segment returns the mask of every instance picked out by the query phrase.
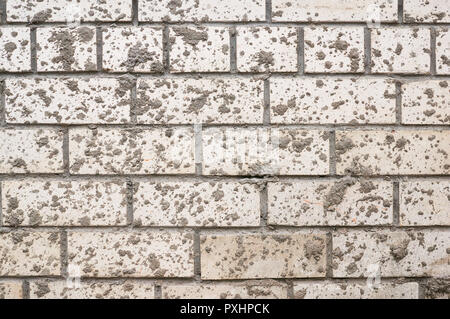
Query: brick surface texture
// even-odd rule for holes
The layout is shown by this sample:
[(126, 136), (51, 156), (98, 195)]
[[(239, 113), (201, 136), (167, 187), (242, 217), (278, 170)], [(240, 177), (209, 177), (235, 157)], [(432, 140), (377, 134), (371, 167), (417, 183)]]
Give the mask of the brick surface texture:
[(104, 299), (133, 298), (155, 299), (260, 298), (303, 299), (421, 299), (450, 298), (450, 0), (102, 0), (0, 0), (0, 299)]

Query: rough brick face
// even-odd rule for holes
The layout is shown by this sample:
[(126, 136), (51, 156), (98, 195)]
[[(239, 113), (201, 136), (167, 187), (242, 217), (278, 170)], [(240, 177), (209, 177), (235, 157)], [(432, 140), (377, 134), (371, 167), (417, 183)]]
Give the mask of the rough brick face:
[(242, 21), (261, 21), (265, 19), (265, 0), (234, 0), (230, 1), (200, 0), (168, 1), (165, 4), (158, 0), (141, 0), (139, 3), (139, 21), (145, 21), (158, 22), (162, 21), (167, 22), (198, 22), (221, 21), (227, 22)]
[(450, 91), (449, 0), (0, 0), (0, 298), (37, 299), (153, 299), (267, 298), (300, 299), (404, 299), (448, 299), (450, 280)]
[(438, 225), (450, 225), (449, 211), (450, 199), (450, 181), (440, 180), (419, 180), (417, 181), (400, 182), (400, 224), (407, 226)]
[(268, 188), (268, 223), (272, 225), (302, 226), (321, 225), (387, 225), (392, 223), (393, 217), (392, 206), (393, 202), (392, 195), (393, 187), (392, 182), (384, 181), (357, 180), (353, 178), (322, 182), (317, 181), (297, 182), (269, 183)]
[(93, 277), (193, 277), (193, 234), (186, 232), (109, 232), (91, 231), (89, 232), (68, 232), (68, 255), (69, 263), (80, 267), (82, 276)]
[(298, 283), (294, 285), (294, 296), (299, 299), (418, 299), (419, 288), (417, 283), (412, 282), (410, 283), (397, 284), (381, 283), (375, 287), (371, 288), (366, 285), (358, 284), (338, 284), (330, 283), (326, 284), (318, 283), (312, 284)]
[(70, 124), (100, 124), (125, 123), (130, 121), (130, 111), (129, 92), (122, 92), (122, 84), (117, 79), (109, 78), (94, 78), (89, 80), (74, 78), (65, 79), (53, 78), (43, 78), (39, 79), (9, 79), (5, 81), (5, 100), (6, 122), (11, 123), (30, 123), (53, 124), (59, 123)]
[(296, 79), (278, 78), (272, 78), (270, 82), (271, 100), (271, 122), (282, 124), (323, 124), (328, 123), (332, 124), (379, 123), (395, 123), (395, 85), (392, 81), (383, 79), (345, 78), (332, 79), (328, 78), (300, 78)]
[(305, 61), (305, 72), (310, 73), (359, 73), (364, 71), (364, 29), (361, 27), (309, 27), (304, 29), (305, 53), (304, 57)]
[(31, 71), (31, 41), (30, 28), (22, 27), (0, 27), (0, 70), (3, 72), (24, 72)]
[(325, 262), (326, 240), (324, 235), (297, 234), (257, 235), (250, 234), (246, 235), (210, 235), (201, 237), (201, 257), (202, 279), (241, 279), (268, 278), (325, 277)]
[(63, 170), (63, 135), (61, 131), (50, 129), (0, 129), (0, 173), (61, 173)]
[(138, 81), (137, 89), (138, 101), (136, 113), (138, 122), (145, 124), (190, 124), (211, 123), (230, 124), (253, 123), (257, 124), (263, 122), (264, 92), (263, 81), (251, 79), (208, 79), (175, 78), (171, 79), (142, 79)]
[(70, 171), (75, 174), (115, 174), (119, 173), (126, 174), (186, 174), (195, 172), (194, 153), (194, 143), (193, 130), (181, 128), (175, 129), (105, 129), (75, 128), (69, 131)]
[(37, 28), (37, 70), (42, 72), (59, 71), (93, 71), (97, 69), (96, 36), (95, 28), (83, 26), (75, 29), (62, 27), (48, 28)]
[(337, 132), (336, 137), (336, 148), (338, 156), (337, 161), (337, 173), (341, 175), (349, 174), (364, 175), (377, 175), (384, 174), (388, 175), (407, 174), (418, 174), (422, 175), (431, 174), (450, 174), (450, 131), (446, 130), (441, 131), (419, 130), (417, 131), (405, 130), (399, 131), (355, 131), (351, 132), (341, 131)]
[(163, 72), (162, 49), (162, 29), (143, 27), (139, 28), (135, 27), (118, 27), (116, 28), (110, 28), (103, 31), (103, 68), (105, 71), (118, 72)]
[(448, 98), (450, 90), (447, 80), (431, 80), (429, 81), (420, 81), (406, 82), (402, 87), (402, 123), (407, 124), (441, 124), (448, 125), (450, 122), (450, 102)]
[(261, 27), (239, 27), (237, 30), (237, 42), (236, 46), (237, 54), (237, 69), (242, 72), (297, 72), (297, 42), (298, 33), (296, 28), (292, 27), (275, 27), (271, 28), (267, 27), (263, 28)]
[(130, 280), (111, 282), (89, 282), (81, 281), (79, 287), (67, 287), (67, 281), (47, 281), (41, 280), (39, 281), (30, 282), (30, 298), (33, 299), (137, 299), (153, 299), (154, 295), (154, 284), (146, 282)]
[(14, 232), (0, 233), (0, 276), (43, 276), (60, 275), (60, 235), (56, 232), (39, 232), (15, 231)]
[(224, 27), (174, 27), (170, 29), (170, 37), (169, 39), (171, 48), (170, 55), (170, 70), (172, 73), (193, 72), (230, 72), (230, 42), (229, 38), (230, 36), (229, 29)]
[(236, 182), (217, 182), (201, 183), (179, 181), (181, 182), (174, 182), (139, 183), (135, 195), (138, 200), (134, 203), (135, 211), (134, 216), (138, 225), (163, 226), (219, 226), (223, 227), (230, 226), (258, 226), (260, 222), (259, 192), (256, 185)]
[(450, 260), (447, 252), (450, 235), (447, 231), (432, 230), (434, 231), (393, 231), (375, 232), (353, 231), (333, 235), (333, 277), (366, 277), (374, 268), (378, 268), (382, 277), (409, 276), (413, 277), (420, 276), (439, 276), (444, 277), (450, 275), (448, 264)]
[[(362, 22), (371, 21), (371, 18), (376, 18), (384, 22), (393, 22), (397, 21), (397, 0), (392, 1), (388, 0), (335, 0), (331, 1), (325, 0), (304, 0), (300, 1), (284, 0), (272, 0), (272, 21), (292, 22), (296, 21), (301, 22), (319, 21), (330, 22), (334, 21), (341, 22)], [(373, 15), (374, 10), (378, 16)]]
[(371, 30), (371, 46), (372, 50), (371, 55), (371, 69), (373, 73), (410, 73), (425, 74), (430, 73), (430, 62), (431, 58), (430, 39), (430, 28), (377, 28)]
[(34, 180), (8, 181), (2, 182), (3, 224), (10, 226), (95, 226), (126, 225), (126, 184), (112, 181), (108, 182), (83, 182), (73, 181), (69, 182), (53, 180)]

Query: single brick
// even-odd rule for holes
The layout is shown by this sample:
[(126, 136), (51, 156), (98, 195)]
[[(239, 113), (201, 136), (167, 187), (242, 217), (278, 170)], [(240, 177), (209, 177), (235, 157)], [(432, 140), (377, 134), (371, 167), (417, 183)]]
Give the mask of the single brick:
[(376, 28), (371, 30), (371, 71), (374, 73), (413, 73), (428, 74), (430, 71), (430, 60), (431, 55), (430, 44), (430, 29), (426, 28)]
[(435, 124), (446, 125), (450, 124), (450, 102), (448, 98), (450, 93), (447, 80), (428, 80), (424, 81), (405, 82), (402, 86), (402, 124)]
[(60, 275), (61, 264), (60, 259), (60, 235), (56, 232), (36, 232), (14, 231), (12, 232), (0, 233), (0, 268), (0, 276), (43, 276)]
[(162, 286), (162, 298), (165, 299), (243, 299), (287, 299), (287, 287), (275, 281), (266, 283), (263, 280), (261, 283), (257, 282), (245, 282), (237, 284), (198, 284), (168, 285)]
[(237, 70), (243, 72), (296, 72), (298, 69), (297, 60), (298, 33), (297, 28), (293, 27), (237, 27), (236, 47), (237, 53)]
[(63, 131), (52, 129), (0, 129), (0, 173), (63, 173)]
[(317, 0), (304, 0), (300, 1), (284, 0), (272, 0), (272, 21), (293, 22), (329, 21), (346, 22), (397, 22), (397, 0)]
[(364, 29), (361, 27), (306, 27), (304, 30), (304, 60), (306, 73), (359, 73), (364, 72)]
[(396, 92), (395, 83), (389, 79), (349, 78), (341, 78), (337, 79), (327, 78), (271, 78), (270, 83), (271, 123), (288, 124), (346, 124), (367, 123), (376, 124), (395, 123)]
[(51, 27), (37, 28), (37, 70), (42, 72), (61, 71), (93, 71), (97, 70), (97, 58), (96, 35), (96, 31), (94, 27), (83, 26), (78, 28), (56, 27)]
[(153, 124), (197, 124), (201, 123), (242, 124), (250, 123), (259, 124), (263, 123), (264, 93), (263, 81), (243, 78), (239, 79), (230, 78), (214, 79), (172, 78), (174, 79), (139, 79), (137, 89), (138, 100), (136, 109), (138, 123)]
[(208, 128), (203, 131), (203, 173), (209, 175), (324, 175), (329, 173), (329, 136), (328, 132), (316, 130), (310, 130), (267, 128)]
[(109, 78), (95, 78), (87, 79), (71, 78), (67, 79), (53, 78), (42, 78), (38, 79), (6, 79), (5, 101), (6, 123), (18, 123), (70, 124), (107, 124), (126, 123), (130, 121), (130, 91), (124, 91), (120, 80)]
[(134, 212), (134, 218), (137, 224), (156, 226), (201, 226), (205, 227), (212, 226), (224, 227), (231, 226), (260, 226), (260, 218), (259, 191), (257, 185), (234, 182), (181, 182), (140, 182), (135, 193)]
[(450, 232), (429, 230), (423, 232), (378, 230), (374, 232), (354, 231), (333, 234), (333, 277), (369, 277), (376, 273), (383, 277), (418, 277), (427, 276), (444, 277), (450, 275), (450, 267), (448, 267), (450, 260), (448, 252), (450, 239)]
[(450, 9), (449, 5), (448, 0), (404, 0), (403, 7), (403, 13), (404, 21), (408, 23), (412, 23), (416, 22), (421, 23), (450, 23)]
[(174, 27), (170, 29), (170, 72), (174, 73), (187, 72), (230, 72), (230, 36), (229, 29), (225, 27)]
[(447, 28), (444, 28), (436, 30), (436, 74), (450, 75), (450, 33)]
[(31, 71), (31, 43), (30, 28), (24, 27), (0, 27), (0, 72), (24, 72)]
[(294, 297), (300, 299), (418, 299), (419, 288), (418, 283), (414, 282), (402, 283), (385, 283), (375, 284), (371, 287), (366, 284), (340, 283), (304, 283), (300, 282), (295, 284), (294, 285)]
[(139, 0), (139, 21), (164, 22), (201, 22), (218, 21), (225, 22), (248, 21), (265, 21), (265, 0), (254, 0), (250, 1), (246, 0), (219, 1), (215, 0), (195, 0), (173, 1), (168, 1), (163, 5), (160, 0)]
[(450, 181), (428, 180), (420, 180), (415, 181), (400, 182), (400, 224), (405, 226), (442, 225), (450, 226)]
[(77, 232), (69, 231), (68, 236), (68, 252), (69, 264), (80, 267), (81, 275), (87, 277), (192, 277), (194, 273), (193, 232), (147, 232), (127, 231), (103, 232), (99, 231), (85, 232)]
[(393, 220), (393, 182), (377, 180), (359, 180), (355, 178), (347, 177), (342, 179), (331, 181), (296, 181), (268, 183), (268, 224), (273, 225), (302, 226), (327, 225), (343, 225), (347, 226), (366, 225), (390, 225)]
[(23, 297), (23, 289), (22, 287), (23, 285), (21, 281), (0, 281), (0, 299), (22, 299)]
[[(59, 280), (55, 281), (42, 280), (30, 282), (30, 298), (33, 299), (154, 299), (154, 283), (143, 281), (127, 280), (108, 282), (95, 282), (85, 281), (75, 282), (75, 280), (68, 279), (67, 281), (63, 281)], [(72, 283), (72, 287), (67, 285)]]
[(127, 209), (126, 184), (122, 182), (111, 181), (105, 182), (88, 181), (82, 182), (77, 181), (39, 180), (21, 180), (17, 181), (2, 181), (2, 195), (3, 225), (8, 226), (104, 226), (126, 225)]
[(105, 71), (120, 72), (156, 72), (160, 73), (164, 72), (163, 59), (163, 46), (162, 48), (163, 33), (161, 28), (137, 27), (116, 27), (114, 28), (109, 28), (103, 31), (103, 68)]
[(194, 134), (192, 128), (158, 129), (139, 129), (135, 128), (125, 129), (95, 128), (70, 128), (69, 135), (70, 172), (74, 174), (187, 174), (195, 172), (194, 149)]
[(126, 0), (104, 0), (100, 1), (84, 0), (69, 1), (65, 0), (8, 0), (6, 4), (7, 17), (7, 21), (12, 22), (29, 22), (33, 23), (52, 22), (67, 22), (76, 24), (77, 22), (84, 21), (131, 21), (132, 1)]
[(265, 278), (288, 278), (325, 277), (326, 259), (326, 238), (324, 234), (291, 233), (293, 234), (262, 235), (258, 234), (234, 235), (213, 235), (201, 236), (201, 279), (242, 279)]
[(336, 131), (337, 174), (342, 175), (348, 174), (361, 175), (380, 175), (417, 174), (421, 175), (428, 174), (450, 174), (450, 131), (412, 130), (402, 130), (400, 131)]

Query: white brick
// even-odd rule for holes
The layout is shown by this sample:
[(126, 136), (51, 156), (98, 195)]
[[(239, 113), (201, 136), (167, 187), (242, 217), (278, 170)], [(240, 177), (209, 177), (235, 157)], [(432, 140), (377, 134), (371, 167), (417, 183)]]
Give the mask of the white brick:
[(400, 131), (336, 131), (337, 168), (337, 174), (342, 175), (349, 173), (358, 175), (385, 174), (393, 175), (402, 174), (450, 174), (450, 131), (413, 130), (402, 130)]
[(343, 225), (347, 226), (366, 225), (390, 225), (393, 220), (393, 186), (392, 182), (377, 180), (358, 180), (354, 178), (346, 178), (333, 181), (300, 181), (268, 183), (268, 224), (273, 225), (302, 226), (327, 225)]
[(138, 100), (136, 113), (138, 123), (153, 124), (190, 124), (209, 123), (232, 124), (263, 123), (264, 93), (263, 81), (243, 78), (239, 79), (228, 78), (220, 79), (210, 79), (174, 78), (172, 79), (139, 79), (137, 88)]
[(304, 30), (304, 60), (306, 73), (359, 73), (364, 72), (364, 29), (361, 27), (306, 27)]
[(30, 180), (6, 181), (2, 182), (2, 204), (4, 225), (9, 226), (103, 226), (126, 225), (127, 210), (126, 183), (113, 181), (105, 182), (86, 181), (82, 182), (77, 181), (35, 180)]
[(0, 281), (0, 299), (22, 299), (23, 297), (23, 292), (22, 285), (23, 285), (21, 281)]
[(391, 283), (381, 283), (374, 287), (370, 287), (366, 284), (336, 283), (296, 283), (294, 286), (294, 294), (295, 298), (304, 299), (418, 299), (418, 294), (419, 288), (418, 283), (412, 282), (399, 284)]
[(403, 9), (404, 21), (408, 23), (412, 23), (416, 22), (421, 23), (450, 23), (450, 9), (449, 5), (448, 0), (404, 0)]
[(420, 232), (378, 230), (374, 232), (355, 231), (333, 234), (333, 277), (365, 277), (369, 276), (378, 269), (381, 277), (394, 277), (398, 276), (417, 277), (428, 276), (441, 277), (450, 276), (448, 245), (450, 238), (450, 233), (445, 231), (437, 231), (431, 230)]
[(193, 130), (189, 128), (163, 129), (116, 129), (100, 128), (96, 129), (82, 128), (74, 128), (69, 130), (69, 139), (70, 169), (72, 173), (77, 174), (185, 174), (195, 173), (194, 152), (194, 137)]
[(189, 72), (230, 72), (230, 38), (229, 29), (225, 27), (174, 27), (170, 29), (170, 70), (172, 73)]
[(163, 34), (161, 28), (137, 27), (117, 27), (107, 29), (103, 31), (103, 68), (105, 71), (120, 72), (158, 72), (160, 73), (164, 71), (163, 60), (163, 50), (162, 46)]
[(90, 282), (82, 281), (79, 283), (80, 287), (69, 287), (67, 281), (47, 281), (42, 280), (30, 282), (30, 298), (33, 299), (154, 299), (154, 284), (144, 281), (126, 280), (110, 282)]
[(327, 132), (315, 130), (252, 128), (208, 128), (203, 131), (203, 174), (211, 175), (324, 175), (329, 173), (329, 137)]
[(402, 85), (402, 123), (407, 124), (435, 124), (446, 125), (450, 124), (450, 103), (449, 99), (450, 93), (450, 89), (446, 80), (429, 80), (425, 81), (421, 81), (407, 82)]
[(237, 42), (236, 46), (237, 54), (237, 70), (243, 72), (296, 72), (298, 68), (297, 60), (298, 33), (296, 28), (292, 27), (237, 27)]
[(430, 71), (430, 29), (426, 28), (377, 28), (371, 30), (371, 46), (372, 50), (371, 59), (371, 71), (374, 73), (411, 73), (428, 74)]
[(81, 275), (87, 277), (190, 277), (194, 276), (193, 245), (193, 232), (146, 232), (128, 231), (102, 232), (98, 231), (86, 232), (69, 232), (68, 234), (68, 250), (69, 264), (80, 267)]
[(162, 286), (162, 298), (165, 299), (242, 299), (287, 299), (287, 287), (276, 282), (272, 283), (265, 283), (264, 281), (260, 283), (256, 282), (251, 282), (239, 284), (219, 284), (215, 285), (209, 284), (196, 284), (172, 285)]
[(63, 172), (63, 132), (58, 130), (50, 129), (0, 129), (0, 173), (59, 173)]
[(83, 26), (78, 28), (52, 27), (37, 28), (37, 70), (42, 72), (57, 71), (96, 71), (97, 65), (96, 29), (92, 27)]
[(135, 193), (134, 212), (134, 218), (137, 224), (156, 226), (201, 226), (205, 227), (212, 226), (224, 227), (231, 226), (260, 226), (260, 218), (259, 191), (257, 185), (234, 182), (181, 182), (140, 182)]
[(272, 0), (272, 21), (299, 22), (324, 21), (351, 22), (364, 22), (376, 19), (376, 22), (397, 22), (397, 0), (304, 0), (300, 1), (286, 0)]
[(367, 123), (376, 124), (395, 123), (396, 90), (394, 82), (386, 79), (352, 78), (297, 78), (293, 79), (285, 78), (271, 78), (270, 83), (271, 101), (271, 123), (290, 124), (344, 124)]
[(30, 28), (24, 27), (0, 27), (0, 71), (5, 72), (24, 72), (31, 71), (31, 45)]
[(56, 232), (35, 232), (13, 231), (14, 232), (0, 233), (0, 266), (0, 276), (41, 276), (60, 275), (60, 270), (61, 266), (60, 259), (60, 235)]
[(178, 21), (183, 22), (197, 22), (220, 21), (224, 22), (243, 21), (265, 21), (265, 0), (228, 0), (224, 1), (210, 0), (196, 0), (168, 1), (163, 5), (160, 0), (141, 0), (139, 3), (139, 21), (166, 22), (170, 21), (174, 22)]
[(26, 1), (20, 0), (8, 0), (6, 5), (7, 17), (7, 21), (12, 22), (70, 22), (76, 22), (80, 17), (82, 21), (131, 21), (132, 2), (128, 0), (104, 0), (100, 1), (84, 0), (30, 0)]
[(6, 79), (5, 101), (6, 123), (35, 123), (54, 124), (58, 123), (69, 124), (107, 124), (126, 123), (130, 121), (130, 91), (123, 92), (122, 83), (116, 79), (108, 78), (79, 79), (75, 78), (63, 79), (47, 78), (39, 79)]
[(450, 33), (447, 28), (444, 28), (436, 30), (436, 73), (439, 74), (450, 75)]
[(201, 279), (243, 279), (266, 278), (289, 278), (312, 277), (325, 277), (326, 237), (321, 234), (304, 234), (298, 233), (294, 234), (263, 235), (259, 234), (233, 235), (213, 235), (201, 236)]
[(419, 181), (409, 181), (400, 183), (400, 224), (405, 226), (440, 225), (450, 226), (450, 181), (428, 180), (421, 180)]

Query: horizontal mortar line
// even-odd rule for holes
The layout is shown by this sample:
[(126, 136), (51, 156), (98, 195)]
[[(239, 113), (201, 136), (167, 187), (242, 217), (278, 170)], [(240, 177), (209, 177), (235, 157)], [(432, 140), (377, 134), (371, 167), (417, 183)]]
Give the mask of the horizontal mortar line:
[[(349, 174), (343, 174), (301, 175), (271, 175), (267, 174), (257, 175), (208, 175), (184, 174), (159, 174), (104, 174), (100, 175), (90, 174), (73, 174), (67, 175), (63, 173), (54, 174), (34, 173), (0, 173), (0, 180), (12, 179), (37, 178), (59, 178), (68, 180), (73, 179), (100, 179), (98, 180), (119, 178), (135, 180), (145, 180), (188, 179), (201, 179), (210, 181), (217, 180), (231, 180), (231, 179), (247, 181), (251, 183), (253, 179), (255, 182), (262, 181), (266, 181), (266, 179), (288, 180), (293, 179), (305, 180), (306, 179), (334, 179), (346, 176)], [(426, 174), (422, 175), (418, 174), (390, 175), (388, 174), (382, 174), (378, 175), (351, 175), (356, 178), (367, 179), (438, 179), (442, 178), (447, 180), (450, 175), (448, 174)]]
[(377, 124), (289, 124), (282, 124), (272, 123), (266, 124), (262, 123), (254, 124), (235, 124), (231, 123), (225, 124), (208, 124), (204, 123), (190, 124), (137, 124), (139, 123), (109, 124), (95, 123), (89, 124), (57, 124), (25, 123), (17, 124), (7, 123), (1, 128), (6, 130), (21, 129), (78, 129), (82, 128), (89, 129), (143, 129), (184, 129), (189, 128), (193, 129), (196, 124), (202, 125), (202, 131), (209, 129), (231, 128), (242, 129), (299, 129), (331, 131), (333, 130), (356, 131), (373, 131), (378, 130), (382, 131), (401, 130), (407, 131), (416, 130), (433, 130), (437, 131), (442, 130), (446, 131), (450, 129), (450, 125), (424, 124)]
[(24, 226), (10, 227), (4, 226), (0, 227), (0, 232), (12, 232), (16, 231), (37, 232), (58, 232), (63, 228), (68, 231), (81, 232), (92, 232), (99, 231), (107, 233), (113, 233), (119, 231), (124, 231), (141, 233), (152, 232), (168, 232), (175, 233), (180, 232), (193, 233), (200, 230), (200, 235), (216, 235), (220, 234), (233, 235), (275, 234), (284, 234), (288, 235), (296, 233), (305, 234), (315, 234), (311, 231), (319, 231), (323, 234), (332, 231), (362, 231), (367, 232), (388, 231), (404, 231), (409, 232), (432, 231), (450, 231), (450, 226), (444, 225), (417, 226), (405, 225), (357, 225), (353, 226), (345, 225), (337, 225), (289, 226), (274, 225), (270, 224), (266, 226), (229, 226), (217, 227), (197, 226), (137, 226), (131, 227), (127, 225), (121, 226)]
[[(343, 283), (343, 280), (355, 283), (365, 283), (368, 277), (333, 277), (329, 278), (321, 277), (313, 277), (309, 278), (303, 277), (287, 277), (281, 278), (277, 277), (267, 278), (243, 279), (220, 279), (216, 280), (206, 279), (200, 279), (200, 281), (196, 281), (193, 277), (186, 278), (176, 277), (168, 278), (170, 277), (82, 277), (80, 282), (87, 283), (114, 283), (122, 281), (135, 281), (146, 282), (150, 284), (161, 285), (167, 283), (171, 285), (182, 284), (215, 284), (219, 285), (234, 284), (244, 284), (244, 286), (255, 282), (255, 285), (261, 284), (265, 284), (269, 286), (283, 286), (287, 284), (286, 281), (295, 281), (301, 283), (308, 283), (312, 284), (317, 283)], [(10, 281), (29, 280), (33, 282), (42, 281), (51, 281), (66, 280), (66, 278), (57, 276), (6, 276), (0, 278), (3, 281)], [(380, 277), (381, 282), (388, 283), (397, 283), (396, 281), (400, 278), (409, 282), (420, 281), (440, 277), (422, 276), (413, 277), (411, 276), (389, 276), (387, 277)], [(270, 283), (267, 283), (268, 280), (274, 281)]]
[(156, 73), (152, 72), (116, 72), (94, 71), (90, 71), (48, 72), (41, 72), (0, 72), (0, 80), (12, 78), (16, 78), (20, 79), (25, 78), (60, 78), (64, 79), (69, 77), (74, 78), (116, 78), (124, 76), (147, 79), (167, 79), (180, 77), (197, 78), (256, 78), (269, 78), (273, 77), (301, 79), (306, 78), (332, 77), (359, 78), (384, 78), (397, 80), (420, 79), (429, 79), (450, 80), (450, 74), (433, 74), (386, 73), (331, 73), (323, 72), (298, 74), (298, 71), (294, 72), (201, 72)]
[[(263, 21), (210, 21), (206, 22), (184, 21), (148, 21), (142, 20), (138, 21), (138, 26), (135, 25), (133, 21), (81, 21), (79, 26), (108, 27), (113, 28), (117, 26), (141, 27), (145, 26), (162, 27), (166, 25), (170, 27), (199, 27), (203, 26), (226, 27), (240, 26), (247, 27), (264, 27), (271, 26), (275, 27), (279, 26), (290, 27), (301, 27), (340, 26), (355, 26), (368, 27), (367, 21), (273, 21), (273, 18), (271, 22)], [(407, 28), (422, 27), (449, 27), (450, 23), (436, 23), (432, 22), (428, 23), (418, 23), (391, 21), (393, 22), (380, 22), (380, 28), (387, 27), (403, 27)], [(53, 27), (57, 26), (64, 27), (68, 26), (67, 22), (62, 21), (54, 22), (45, 22), (33, 23), (22, 21), (7, 21), (1, 27), (14, 26), (37, 27)], [(377, 29), (377, 27), (373, 27), (372, 29)]]

